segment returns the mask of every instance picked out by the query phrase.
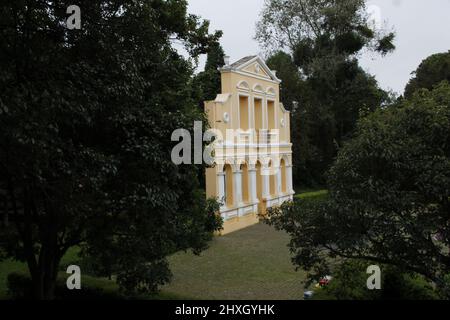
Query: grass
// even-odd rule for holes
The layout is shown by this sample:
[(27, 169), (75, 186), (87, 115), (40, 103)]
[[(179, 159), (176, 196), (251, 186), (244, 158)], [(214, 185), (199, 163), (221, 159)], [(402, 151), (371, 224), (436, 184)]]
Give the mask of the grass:
[(328, 190), (307, 190), (309, 191), (305, 191), (298, 193), (295, 197), (295, 198), (305, 200), (324, 200), (328, 195)]
[[(214, 299), (300, 299), (303, 294), (303, 287), (301, 282), (304, 278), (303, 272), (296, 272), (290, 260), (290, 254), (287, 245), (289, 241), (288, 235), (263, 224), (258, 225), (221, 237), (216, 238), (210, 243), (210, 248), (198, 256), (188, 253), (178, 253), (169, 258), (170, 267), (174, 275), (173, 280), (170, 284), (163, 287), (161, 293), (154, 297), (138, 297), (144, 299), (170, 300), (187, 299), (199, 300)], [(22, 263), (9, 260), (0, 262), (0, 299), (8, 299), (6, 283), (7, 275), (12, 272), (28, 273), (26, 265)], [(93, 288), (101, 288), (106, 294), (118, 294), (118, 287), (115, 282), (104, 278), (98, 278), (82, 275), (82, 286)], [(69, 264), (77, 259), (77, 249), (71, 249), (64, 258), (61, 265)], [(65, 271), (60, 271), (60, 279), (66, 277)]]
[[(29, 273), (28, 269), (25, 263), (14, 261), (9, 259), (4, 261), (0, 262), (0, 300), (4, 300), (9, 298), (7, 290), (7, 278), (10, 273), (17, 273), (21, 274), (28, 275)], [(82, 285), (93, 288), (99, 288), (103, 290), (107, 293), (113, 293), (118, 292), (118, 288), (115, 282), (111, 281), (107, 279), (99, 278), (92, 277), (87, 275), (82, 275)], [(76, 248), (71, 248), (63, 258), (61, 262), (61, 266), (68, 266), (70, 263), (79, 259), (77, 255), (79, 250)], [(60, 279), (65, 279), (68, 275), (62, 271), (58, 274)]]
[(1, 262), (0, 263), (0, 300), (4, 300), (8, 298), (7, 291), (7, 278), (8, 274), (13, 272), (22, 273), (27, 273), (27, 269), (25, 264), (18, 262), (10, 260), (6, 260)]
[[(304, 290), (303, 283), (306, 276), (303, 271), (295, 271), (287, 245), (290, 239), (286, 233), (277, 231), (262, 223), (252, 227), (221, 237), (214, 238), (209, 249), (203, 252), (200, 256), (196, 256), (191, 253), (177, 253), (169, 258), (170, 268), (174, 275), (171, 283), (163, 287), (159, 295), (152, 297), (139, 296), (143, 299), (174, 300), (188, 299), (197, 300), (215, 299), (228, 300), (252, 299), (259, 300), (293, 300), (302, 299)], [(27, 266), (23, 263), (7, 260), (0, 263), (0, 299), (8, 299), (6, 282), (8, 274), (14, 272), (28, 274)], [(82, 275), (82, 286), (101, 289), (107, 294), (118, 294), (118, 286), (113, 280)], [(328, 196), (327, 190), (308, 190), (297, 194), (296, 198), (309, 201), (320, 201)], [(68, 252), (61, 262), (62, 268), (78, 260), (78, 249), (74, 248)], [(65, 271), (60, 271), (60, 278), (68, 277)]]
[(252, 227), (221, 237), (215, 238), (211, 244), (211, 248), (198, 257), (188, 253), (178, 253), (170, 258), (170, 263), (174, 276), (173, 281), (168, 285), (164, 287), (164, 291), (170, 293), (180, 293), (200, 300), (207, 299), (236, 300), (246, 299), (291, 300), (301, 299), (303, 295), (303, 286), (302, 282), (306, 275), (302, 272), (296, 272), (292, 264), (288, 247), (289, 237), (283, 232), (279, 232), (264, 224), (259, 224)]
[[(198, 299), (244, 299), (293, 300), (302, 299), (304, 290), (303, 283), (307, 275), (302, 271), (296, 272), (291, 260), (291, 256), (287, 245), (290, 239), (286, 233), (277, 231), (266, 225), (261, 224), (221, 237), (214, 239), (210, 248), (198, 257), (188, 253), (179, 253), (169, 258), (170, 265), (174, 275), (173, 281), (163, 288), (165, 292), (180, 293)], [(328, 195), (328, 190), (306, 190), (295, 197), (307, 201), (323, 201)]]

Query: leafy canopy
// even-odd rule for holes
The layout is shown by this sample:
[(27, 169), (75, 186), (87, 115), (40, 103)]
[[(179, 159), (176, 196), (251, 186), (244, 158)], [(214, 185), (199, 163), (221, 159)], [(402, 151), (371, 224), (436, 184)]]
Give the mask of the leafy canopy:
[(187, 13), (187, 2), (183, 0), (84, 0), (77, 3), (81, 7), (82, 30), (65, 29), (66, 9), (73, 1), (39, 1), (11, 0), (0, 4), (0, 196), (6, 205), (0, 208), (0, 214), (8, 217), (9, 223), (0, 226), (0, 248), (10, 257), (27, 262), (33, 282), (35, 298), (54, 299), (54, 286), (61, 258), (71, 246), (81, 246), (83, 253), (97, 260), (98, 269), (105, 275), (114, 274), (121, 288), (128, 292), (152, 292), (171, 278), (166, 256), (176, 251), (191, 248), (197, 253), (206, 247), (213, 231), (219, 228), (221, 222), (215, 214), (218, 205), (212, 201), (207, 203), (199, 185), (197, 168), (193, 166), (177, 167), (170, 160), (172, 131), (178, 128), (191, 128), (194, 120), (203, 120), (203, 114), (198, 111), (190, 83), (193, 72), (192, 64), (174, 49), (174, 42), (183, 43), (193, 60), (199, 54), (207, 52), (210, 45), (218, 41), (221, 33), (209, 34), (209, 23)]
[(435, 54), (423, 60), (415, 72), (413, 72), (414, 76), (407, 85), (405, 89), (405, 97), (411, 98), (415, 91), (423, 88), (428, 89), (432, 89), (436, 85), (443, 81), (450, 82), (450, 51), (448, 52)]
[(374, 77), (363, 70), (358, 63), (358, 55), (364, 51), (372, 51), (383, 55), (394, 50), (394, 33), (377, 28), (367, 14), (365, 1), (359, 0), (294, 0), (271, 0), (266, 2), (257, 26), (256, 38), (269, 55), (268, 64), (272, 69), (277, 70), (281, 81), (281, 98), (286, 108), (292, 111), (292, 136), (294, 143), (294, 179), (298, 185), (311, 186), (324, 183), (323, 175), (332, 163), (341, 144), (352, 135), (361, 113), (371, 112), (387, 102), (388, 94), (380, 89)]
[(450, 258), (448, 249), (450, 244), (450, 85), (444, 82), (431, 91), (420, 90), (409, 100), (405, 100), (394, 106), (377, 111), (360, 120), (355, 136), (339, 153), (337, 160), (329, 173), (330, 199), (324, 203), (309, 205), (301, 201), (272, 210), (269, 215), (271, 224), (288, 232), (292, 236), (291, 247), (295, 255), (294, 260), (295, 264), (319, 275), (327, 274), (330, 270), (329, 259), (337, 257), (366, 260), (381, 264), (393, 265), (405, 270), (420, 274), (434, 282), (449, 295), (447, 278), (450, 271)]

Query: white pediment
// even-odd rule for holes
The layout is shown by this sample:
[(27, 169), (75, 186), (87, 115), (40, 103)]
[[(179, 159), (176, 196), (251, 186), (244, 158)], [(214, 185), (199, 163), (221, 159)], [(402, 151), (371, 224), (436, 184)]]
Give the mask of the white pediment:
[(256, 76), (256, 77), (274, 81), (279, 83), (282, 81), (276, 77), (276, 71), (271, 70), (266, 64), (262, 58), (258, 56), (249, 56), (242, 59), (230, 65), (223, 68), (224, 70), (229, 69), (241, 72), (247, 74), (251, 76)]
[(261, 76), (266, 78), (271, 79), (269, 74), (266, 72), (261, 64), (257, 62), (254, 63), (246, 67), (246, 68), (242, 70), (249, 73), (257, 74), (255, 75)]

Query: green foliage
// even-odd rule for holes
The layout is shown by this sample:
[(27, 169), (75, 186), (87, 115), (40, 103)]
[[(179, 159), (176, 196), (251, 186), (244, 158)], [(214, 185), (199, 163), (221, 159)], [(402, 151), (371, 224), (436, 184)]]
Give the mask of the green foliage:
[(65, 29), (66, 9), (72, 1), (2, 1), (0, 8), (0, 93), (0, 188), (8, 204), (10, 224), (0, 229), (0, 246), (8, 256), (27, 262), (33, 282), (35, 298), (48, 299), (53, 298), (59, 262), (70, 247), (81, 245), (82, 253), (96, 258), (103, 275), (115, 274), (118, 283), (125, 292), (153, 292), (170, 278), (166, 256), (176, 251), (192, 248), (197, 253), (206, 247), (211, 235), (220, 225), (220, 220), (207, 204), (197, 178), (199, 168), (192, 166), (175, 167), (170, 158), (173, 143), (169, 140), (174, 129), (192, 127), (193, 121), (205, 119), (192, 95), (192, 63), (177, 53), (172, 41), (181, 42), (194, 59), (219, 40), (220, 33), (209, 34), (207, 22), (187, 13), (187, 2), (183, 0), (153, 0), (121, 1), (87, 0), (77, 2), (82, 11), (82, 30)]
[(398, 269), (388, 266), (380, 266), (381, 270), (381, 290), (369, 290), (366, 285), (367, 279), (369, 275), (366, 273), (367, 267), (372, 264), (367, 261), (348, 260), (339, 264), (333, 272), (333, 279), (327, 287), (315, 290), (314, 300), (433, 300), (440, 299), (439, 295), (429, 282), (422, 277), (414, 274), (405, 273)]
[(415, 72), (413, 72), (414, 76), (407, 85), (405, 89), (405, 97), (411, 98), (414, 93), (419, 89), (423, 88), (431, 90), (435, 86), (441, 82), (444, 81), (450, 82), (450, 50), (449, 52), (436, 54), (432, 55), (421, 62), (421, 63)]
[(280, 88), (280, 99), (286, 109), (291, 110), (291, 123), (292, 141), (296, 141), (293, 145), (294, 163), (294, 176), (302, 178), (300, 185), (312, 185), (317, 181), (316, 177), (321, 175), (317, 167), (317, 149), (312, 144), (310, 139), (312, 126), (309, 115), (307, 113), (306, 106), (303, 102), (308, 93), (308, 87), (304, 80), (302, 80), (299, 70), (289, 54), (279, 51), (268, 58), (267, 65), (273, 70), (277, 70), (277, 75), (282, 81)]
[(217, 43), (212, 44), (208, 52), (204, 71), (199, 73), (193, 80), (194, 88), (196, 88), (200, 107), (203, 109), (204, 101), (208, 101), (216, 99), (217, 94), (221, 92), (221, 76), (219, 68), (223, 67), (225, 63), (224, 60), (225, 54), (219, 42), (215, 42)]
[[(84, 284), (81, 290), (68, 290), (66, 284), (65, 279), (59, 279), (56, 284), (55, 295), (56, 299), (61, 300), (121, 300), (126, 299), (116, 291), (110, 291), (100, 288)], [(18, 273), (12, 273), (8, 275), (7, 284), (9, 297), (14, 300), (28, 300), (33, 299), (33, 287), (31, 278), (26, 275)]]
[[(375, 78), (365, 72), (359, 65), (355, 56), (364, 50), (374, 51), (383, 55), (394, 50), (394, 34), (375, 29), (367, 18), (365, 1), (359, 0), (336, 1), (332, 0), (319, 1), (304, 0), (272, 0), (266, 2), (257, 27), (256, 38), (271, 55), (267, 62), (271, 68), (278, 71), (279, 78), (283, 81), (281, 85), (281, 100), (292, 113), (292, 136), (294, 153), (294, 181), (299, 186), (315, 187), (324, 184), (324, 173), (332, 163), (344, 141), (351, 136), (362, 111), (371, 112), (388, 101), (388, 94), (380, 89)], [(280, 48), (289, 53), (279, 52)]]
[[(224, 66), (225, 62), (224, 63), (225, 54), (219, 42), (218, 41), (211, 44), (207, 54), (207, 59), (204, 70), (192, 78), (193, 95), (195, 100), (198, 101), (199, 109), (204, 111), (204, 103), (207, 101), (215, 100), (216, 96), (221, 92), (221, 74), (219, 69)], [(198, 179), (203, 189), (206, 184), (205, 175), (206, 164), (204, 164), (201, 170), (198, 171)], [(204, 142), (204, 147), (206, 147), (206, 142)], [(206, 120), (205, 124), (209, 125)]]
[(448, 217), (450, 207), (450, 84), (444, 82), (432, 91), (420, 90), (409, 100), (402, 101), (397, 105), (374, 112), (361, 120), (354, 138), (345, 145), (329, 173), (329, 184), (330, 194), (327, 201), (311, 205), (298, 201), (269, 212), (269, 223), (288, 232), (292, 238), (291, 244), (295, 264), (308, 270), (316, 277), (330, 272), (329, 258), (339, 257), (368, 260), (377, 264), (386, 264), (421, 275), (432, 281), (449, 297), (448, 283), (445, 279), (450, 272), (450, 260), (448, 248), (450, 244), (450, 227)]
[[(299, 59), (295, 62), (309, 64), (310, 59), (317, 58), (322, 54), (326, 55), (332, 51), (336, 55), (349, 55), (356, 54), (364, 48), (373, 48), (377, 51), (384, 53), (391, 51), (395, 48), (393, 44), (394, 34), (383, 30), (375, 30), (368, 18), (366, 11), (366, 5), (364, 0), (346, 0), (342, 1), (326, 0), (321, 1), (311, 0), (270, 0), (266, 2), (257, 26), (256, 39), (270, 51), (278, 51), (280, 47), (295, 53), (298, 45), (302, 48), (300, 57), (310, 57), (304, 60)], [(314, 52), (313, 56), (309, 52)]]

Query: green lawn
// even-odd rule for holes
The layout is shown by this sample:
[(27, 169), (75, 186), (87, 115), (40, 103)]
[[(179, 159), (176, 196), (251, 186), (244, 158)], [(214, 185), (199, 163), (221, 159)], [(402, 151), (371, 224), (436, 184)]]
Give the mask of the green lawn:
[[(300, 299), (303, 294), (303, 286), (301, 282), (304, 278), (304, 272), (296, 272), (290, 260), (289, 250), (287, 246), (289, 239), (285, 233), (276, 231), (267, 225), (261, 224), (221, 237), (215, 238), (211, 243), (209, 249), (200, 256), (196, 256), (190, 253), (179, 253), (169, 258), (171, 269), (174, 275), (172, 283), (162, 288), (162, 292), (155, 299), (269, 299)], [(12, 272), (28, 273), (25, 264), (8, 260), (0, 263), (0, 299), (7, 299), (7, 290), (6, 283), (7, 275)], [(108, 293), (117, 292), (117, 286), (114, 282), (107, 279), (90, 277), (85, 275), (82, 279), (82, 286), (101, 288)], [(63, 260), (62, 265), (76, 260), (76, 250), (71, 250)], [(60, 278), (64, 277), (65, 273), (61, 271)]]
[[(9, 260), (4, 261), (0, 262), (0, 300), (8, 299), (7, 288), (7, 278), (10, 273), (14, 273), (29, 274), (26, 264), (20, 262)], [(91, 277), (86, 275), (82, 275), (82, 285), (91, 287), (100, 288), (106, 292), (117, 292), (118, 289), (116, 284), (112, 281), (106, 279)], [(61, 266), (67, 266), (78, 259), (77, 254), (79, 249), (75, 248), (71, 248), (64, 257), (61, 262)], [(64, 272), (60, 272), (59, 277), (63, 279), (67, 276)]]
[(308, 191), (303, 191), (297, 194), (295, 197), (299, 199), (308, 200), (315, 200), (319, 199), (321, 200), (325, 198), (328, 194), (328, 190), (306, 190)]
[[(170, 284), (163, 287), (161, 293), (155, 297), (141, 297), (155, 299), (276, 299), (301, 299), (303, 295), (303, 282), (306, 274), (302, 271), (296, 272), (292, 264), (289, 250), (287, 246), (289, 238), (286, 233), (277, 231), (262, 223), (249, 228), (221, 237), (217, 237), (210, 243), (210, 248), (198, 256), (188, 253), (178, 253), (169, 258), (170, 267), (174, 275), (173, 280)], [(0, 263), (0, 299), (7, 299), (7, 293), (6, 282), (8, 274), (13, 272), (28, 273), (26, 266), (22, 263), (7, 260)], [(106, 293), (117, 293), (118, 289), (114, 281), (82, 275), (82, 285), (103, 289)], [(320, 201), (326, 197), (328, 193), (325, 189), (320, 191), (309, 191), (298, 194), (296, 198), (308, 201)], [(78, 259), (76, 249), (71, 249), (61, 262), (63, 266), (70, 264)], [(62, 270), (60, 277), (64, 279), (65, 274)]]
[(0, 262), (0, 300), (8, 299), (7, 298), (7, 277), (9, 273), (14, 272), (24, 273), (28, 271), (24, 263), (16, 262), (9, 260), (5, 260), (7, 261)]
[(301, 299), (304, 291), (302, 281), (305, 277), (304, 272), (296, 272), (291, 262), (289, 250), (287, 246), (289, 239), (288, 235), (282, 232), (278, 232), (265, 224), (260, 224), (222, 237), (215, 238), (209, 250), (205, 251), (199, 258), (189, 253), (179, 253), (170, 258), (170, 263), (174, 276), (172, 283), (164, 287), (165, 292), (179, 294), (197, 299), (259, 299), (272, 299), (276, 300), (285, 299)]

